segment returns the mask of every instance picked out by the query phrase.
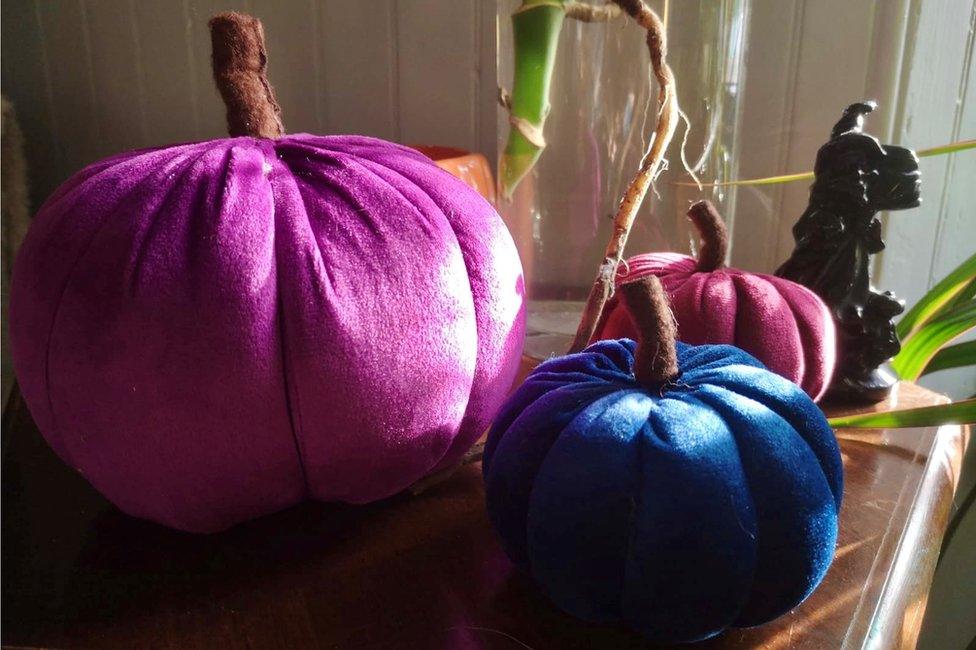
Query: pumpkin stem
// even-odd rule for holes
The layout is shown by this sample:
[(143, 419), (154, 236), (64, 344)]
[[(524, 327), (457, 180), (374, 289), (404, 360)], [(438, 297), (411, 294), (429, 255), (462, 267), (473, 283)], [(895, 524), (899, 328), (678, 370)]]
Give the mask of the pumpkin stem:
[(266, 74), (267, 57), (262, 23), (256, 18), (242, 13), (228, 12), (215, 15), (209, 22), (212, 42), (212, 63), (214, 80), (227, 109), (228, 134), (233, 137), (246, 136), (277, 139), (285, 133), (280, 116), (281, 111)]
[(677, 331), (674, 318), (661, 282), (656, 276), (650, 275), (621, 285), (618, 289), (638, 332), (638, 343), (635, 355), (634, 374), (638, 382), (648, 388), (656, 388), (676, 378), (679, 373), (676, 348)]
[(710, 272), (725, 266), (725, 260), (728, 249), (728, 231), (722, 218), (712, 203), (704, 199), (692, 205), (687, 214), (697, 229), (701, 238), (701, 246), (698, 257), (696, 270), (700, 272)]

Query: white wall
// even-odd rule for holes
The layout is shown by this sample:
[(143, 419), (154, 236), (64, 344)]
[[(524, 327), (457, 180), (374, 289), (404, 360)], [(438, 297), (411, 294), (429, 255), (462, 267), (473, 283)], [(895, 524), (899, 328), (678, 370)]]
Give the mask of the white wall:
[(221, 10), (242, 10), (258, 15), (266, 25), (270, 75), (282, 106), (286, 128), (291, 132), (362, 133), (410, 143), (435, 143), (477, 150), (495, 149), (494, 4), (483, 0), (17, 0), (5, 0), (0, 7), (3, 93), (15, 104), (27, 140), (35, 206), (73, 171), (113, 152), (180, 141), (213, 138), (225, 134), (223, 109), (211, 80), (208, 17)]
[[(920, 146), (976, 138), (976, 59), (973, 54), (976, 35), (976, 4), (969, 0), (940, 0), (936, 2), (913, 2), (908, 17), (909, 38), (899, 86), (899, 109), (893, 135), (898, 142)], [(878, 283), (911, 301), (932, 286), (976, 250), (976, 151), (922, 160), (923, 186), (923, 204), (919, 210), (891, 216), (886, 229), (888, 248), (879, 266)], [(976, 368), (938, 373), (923, 379), (924, 385), (957, 398), (976, 395)]]
[[(753, 0), (741, 139), (740, 177), (747, 178), (811, 170), (815, 154), (845, 105), (862, 97), (879, 100), (879, 109), (868, 118), (868, 130), (885, 141), (920, 149), (976, 136), (976, 61), (973, 56), (975, 4), (972, 0), (792, 0)], [(910, 306), (932, 286), (976, 250), (976, 151), (922, 160), (923, 203), (920, 208), (884, 216), (887, 250), (876, 258), (875, 284), (893, 291)], [(792, 251), (791, 227), (806, 205), (808, 184), (802, 183), (739, 190), (732, 263), (753, 270), (770, 271)], [(976, 394), (976, 369), (969, 368), (927, 376), (922, 383), (958, 398)]]

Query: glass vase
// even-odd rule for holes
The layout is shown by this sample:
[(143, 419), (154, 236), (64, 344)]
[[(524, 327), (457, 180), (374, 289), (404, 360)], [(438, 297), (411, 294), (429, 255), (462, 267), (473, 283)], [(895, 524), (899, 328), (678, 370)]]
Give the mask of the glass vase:
[[(564, 18), (556, 45), (549, 98), (550, 108), (543, 130), (546, 146), (530, 170), (507, 196), (508, 187), (499, 187), (498, 208), (515, 238), (525, 271), (529, 315), (526, 354), (540, 359), (567, 351), (584, 303), (611, 233), (613, 216), (628, 183), (637, 171), (656, 123), (657, 87), (651, 74), (644, 32), (629, 16), (621, 15), (604, 22), (590, 23)], [(643, 204), (629, 239), (626, 255), (663, 250), (693, 252), (695, 241), (684, 213), (691, 200), (702, 196), (689, 169), (702, 182), (719, 182), (735, 178), (738, 143), (736, 139), (749, 0), (686, 0), (649, 3), (666, 22), (669, 41), (668, 61), (676, 76), (679, 102), (686, 117), (666, 154), (668, 166)], [(500, 0), (497, 4), (497, 62), (500, 97), (512, 90), (515, 62), (512, 15), (523, 6), (522, 0)], [(715, 188), (710, 197), (724, 215), (731, 231), (734, 226), (734, 191)], [(511, 126), (509, 109), (501, 105), (498, 112), (499, 160), (503, 158)]]

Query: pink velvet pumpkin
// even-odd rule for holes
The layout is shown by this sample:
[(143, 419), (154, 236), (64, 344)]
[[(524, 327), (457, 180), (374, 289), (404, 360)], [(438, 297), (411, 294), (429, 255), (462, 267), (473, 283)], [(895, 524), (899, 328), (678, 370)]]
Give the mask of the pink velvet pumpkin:
[[(692, 345), (711, 344), (732, 344), (750, 353), (771, 370), (801, 386), (813, 399), (820, 399), (828, 386), (835, 363), (835, 329), (829, 311), (819, 297), (803, 286), (771, 275), (747, 272), (724, 266), (728, 243), (724, 223), (711, 204), (704, 201), (692, 206), (688, 215), (701, 234), (702, 244), (698, 259), (675, 253), (652, 253), (634, 256), (621, 265), (616, 280), (616, 286), (649, 275), (658, 276), (669, 296), (681, 340)], [(625, 309), (621, 308), (616, 298), (611, 298), (592, 340), (636, 337), (636, 333)]]
[[(89, 166), (65, 183), (40, 209), (15, 265), (11, 310), (12, 351), (23, 395), (42, 433), (57, 453), (125, 512), (188, 531), (212, 531), (310, 499), (362, 503), (392, 495), (432, 472), (455, 463), (483, 432), (510, 387), (519, 363), (524, 330), (523, 283), (515, 245), (497, 213), (480, 195), (412, 149), (366, 137), (301, 135), (277, 137), (239, 137), (126, 153)], [(261, 31), (257, 21), (236, 15), (237, 28)], [(263, 49), (251, 64), (263, 74)]]

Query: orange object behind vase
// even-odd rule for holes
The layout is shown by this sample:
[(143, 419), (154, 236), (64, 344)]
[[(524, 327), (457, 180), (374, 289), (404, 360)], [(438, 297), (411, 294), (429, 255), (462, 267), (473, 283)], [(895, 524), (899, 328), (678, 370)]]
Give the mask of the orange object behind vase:
[(477, 191), (493, 205), (495, 204), (495, 185), (490, 165), (483, 155), (449, 147), (433, 145), (413, 145), (413, 147), (430, 158), (440, 167), (458, 178)]

